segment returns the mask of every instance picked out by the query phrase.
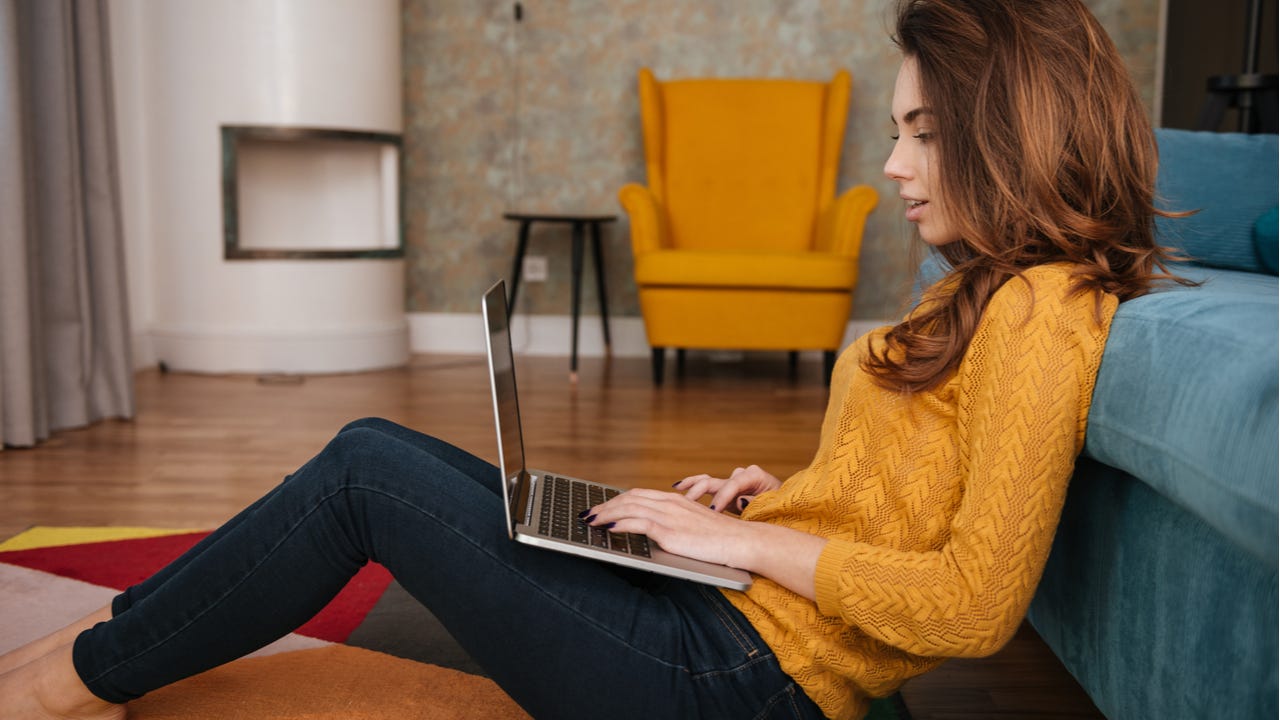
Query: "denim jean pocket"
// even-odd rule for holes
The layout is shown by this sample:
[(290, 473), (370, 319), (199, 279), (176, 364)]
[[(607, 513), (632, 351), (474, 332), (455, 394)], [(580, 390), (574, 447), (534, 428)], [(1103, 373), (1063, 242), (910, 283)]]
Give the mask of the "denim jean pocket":
[(771, 655), (772, 652), (759, 636), (744, 616), (728, 602), (718, 590), (707, 586), (698, 586), (697, 591), (699, 596), (705, 603), (707, 608), (726, 634), (742, 653), (745, 663), (749, 663), (763, 656)]
[(718, 590), (705, 586), (699, 586), (696, 592), (729, 641), (724, 644), (726, 650), (732, 647), (740, 651), (737, 667), (725, 667), (717, 676), (717, 680), (734, 685), (734, 692), (743, 705), (729, 715), (716, 714), (725, 712), (723, 706), (703, 717), (729, 717), (756, 720), (812, 720), (824, 718), (823, 714), (791, 677), (782, 671), (772, 650), (763, 640), (750, 623)]
[(772, 697), (758, 714), (754, 716), (752, 720), (823, 720), (824, 715), (797, 684), (791, 682)]

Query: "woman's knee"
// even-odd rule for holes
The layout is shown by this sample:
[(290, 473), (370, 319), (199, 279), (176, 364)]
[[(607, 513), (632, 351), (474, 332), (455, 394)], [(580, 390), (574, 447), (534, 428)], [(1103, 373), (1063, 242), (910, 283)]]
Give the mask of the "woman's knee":
[(451, 477), (462, 475), (469, 477), (496, 494), (500, 492), (500, 473), (490, 464), (445, 441), (418, 432), (384, 419), (370, 417), (348, 423), (330, 442), (324, 454), (358, 473), (361, 468), (384, 468), (390, 465), (405, 468), (412, 465), (416, 471), (411, 475), (420, 478), (425, 474), (445, 473)]
[(376, 458), (388, 458), (389, 454), (404, 449), (399, 447), (400, 443), (375, 422), (356, 421), (347, 425), (329, 441), (322, 454), (349, 467), (358, 467)]
[(378, 417), (365, 417), (347, 423), (339, 432), (338, 436), (353, 430), (373, 430), (381, 433), (385, 433), (394, 428), (400, 427), (391, 421)]

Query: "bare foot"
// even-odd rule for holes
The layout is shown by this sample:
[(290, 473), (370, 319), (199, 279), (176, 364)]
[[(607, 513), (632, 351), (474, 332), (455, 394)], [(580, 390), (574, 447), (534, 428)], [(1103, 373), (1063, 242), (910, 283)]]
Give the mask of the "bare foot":
[(111, 609), (107, 606), (61, 629), (0, 656), (0, 676), (44, 656), (63, 645), (71, 644), (81, 632), (99, 623), (110, 620), (112, 616)]
[(67, 644), (38, 659), (0, 676), (0, 720), (124, 720), (127, 712), (125, 706), (109, 703), (92, 694), (81, 681), (72, 664), (71, 645)]

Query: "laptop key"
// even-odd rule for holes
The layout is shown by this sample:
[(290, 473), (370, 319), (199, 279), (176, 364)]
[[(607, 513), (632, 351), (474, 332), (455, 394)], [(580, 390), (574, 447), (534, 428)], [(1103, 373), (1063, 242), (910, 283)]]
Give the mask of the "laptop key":
[(569, 539), (575, 542), (585, 544), (589, 544), (589, 526), (582, 522), (575, 522), (571, 532)]
[(649, 543), (647, 537), (642, 535), (628, 534), (627, 539), (629, 553), (640, 557), (650, 557)]

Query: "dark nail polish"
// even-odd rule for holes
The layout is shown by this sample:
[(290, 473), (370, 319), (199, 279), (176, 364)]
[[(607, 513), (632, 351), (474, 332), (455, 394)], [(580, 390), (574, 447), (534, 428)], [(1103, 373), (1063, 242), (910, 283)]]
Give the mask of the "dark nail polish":
[(603, 528), (601, 529), (608, 530), (612, 528), (616, 525), (616, 522), (610, 522), (600, 527)]
[(580, 519), (585, 518), (590, 512), (589, 508), (588, 510), (584, 510), (579, 513), (577, 517)]
[(596, 516), (594, 514), (584, 518), (580, 518), (581, 522), (588, 523), (588, 524), (595, 520)]
[(710, 506), (710, 510), (714, 511), (718, 508), (715, 507), (717, 506), (713, 504), (711, 505)]
[(745, 509), (749, 504), (751, 500), (744, 498), (739, 500), (740, 508)]

